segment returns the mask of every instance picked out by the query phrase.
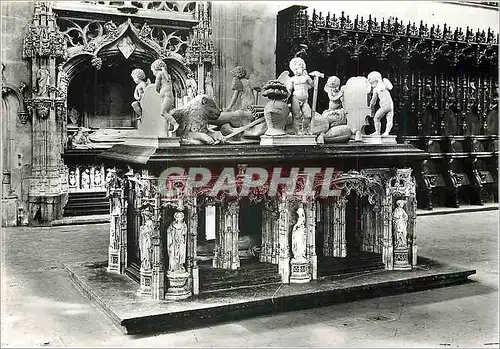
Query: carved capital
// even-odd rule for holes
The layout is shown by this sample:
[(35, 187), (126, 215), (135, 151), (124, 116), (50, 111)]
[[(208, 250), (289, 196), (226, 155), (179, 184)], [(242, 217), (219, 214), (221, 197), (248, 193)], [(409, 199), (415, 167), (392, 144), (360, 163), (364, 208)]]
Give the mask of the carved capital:
[(49, 99), (34, 99), (33, 102), (33, 106), (36, 112), (37, 116), (41, 119), (45, 119), (49, 116), (50, 110), (51, 109), (53, 109), (53, 101)]

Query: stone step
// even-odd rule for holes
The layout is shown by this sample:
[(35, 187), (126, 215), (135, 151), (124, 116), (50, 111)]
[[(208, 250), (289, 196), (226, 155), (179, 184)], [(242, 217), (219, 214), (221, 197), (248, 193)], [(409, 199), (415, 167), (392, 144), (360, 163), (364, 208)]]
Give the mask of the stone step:
[(278, 266), (268, 263), (261, 263), (255, 260), (250, 262), (245, 261), (238, 270), (229, 270), (214, 268), (209, 264), (203, 263), (199, 265), (200, 285), (200, 292), (207, 292), (220, 291), (243, 287), (252, 287), (277, 283), (281, 283), (281, 277), (278, 273)]
[(371, 270), (384, 269), (384, 265), (381, 259), (381, 255), (374, 253), (363, 253), (361, 254), (343, 258), (337, 257), (328, 257), (318, 258), (318, 277), (322, 277), (333, 276), (343, 274), (354, 273)]
[(81, 216), (94, 215), (109, 214), (109, 201), (106, 197), (106, 192), (80, 192), (78, 193), (69, 193), (68, 201), (64, 209), (64, 217)]

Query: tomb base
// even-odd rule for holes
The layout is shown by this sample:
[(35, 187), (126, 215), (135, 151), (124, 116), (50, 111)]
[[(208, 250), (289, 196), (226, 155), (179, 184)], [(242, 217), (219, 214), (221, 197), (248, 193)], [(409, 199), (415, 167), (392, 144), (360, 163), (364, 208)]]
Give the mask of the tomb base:
[(262, 135), (261, 138), (260, 145), (265, 145), (286, 146), (291, 145), (289, 146), (306, 145), (315, 145), (317, 144), (315, 135), (304, 135), (300, 136), (296, 135), (280, 135), (272, 136)]
[(189, 298), (192, 294), (188, 286), (188, 281), (189, 273), (185, 272), (167, 272), (167, 276), (169, 284), (168, 290), (165, 294), (165, 300), (179, 300)]
[(296, 260), (292, 259), (291, 262), (291, 268), (290, 283), (305, 283), (310, 282), (311, 279), (309, 271), (308, 262), (307, 260)]

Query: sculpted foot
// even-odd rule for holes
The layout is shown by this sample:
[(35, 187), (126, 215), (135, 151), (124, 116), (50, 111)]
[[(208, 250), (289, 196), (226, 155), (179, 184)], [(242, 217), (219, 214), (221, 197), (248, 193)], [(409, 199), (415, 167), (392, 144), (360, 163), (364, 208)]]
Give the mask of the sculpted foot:
[(173, 125), (172, 133), (173, 132), (174, 134), (179, 127), (179, 124), (176, 122), (171, 124)]

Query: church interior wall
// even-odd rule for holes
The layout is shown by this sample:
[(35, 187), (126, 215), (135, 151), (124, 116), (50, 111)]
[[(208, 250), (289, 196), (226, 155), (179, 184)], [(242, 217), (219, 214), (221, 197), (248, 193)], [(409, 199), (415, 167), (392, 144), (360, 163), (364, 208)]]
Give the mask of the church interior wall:
[[(9, 226), (17, 221), (16, 210), (20, 208), (26, 212), (26, 205), (28, 198), (28, 179), (30, 175), (30, 168), (32, 161), (31, 151), (32, 147), (31, 123), (22, 124), (17, 115), (19, 104), (14, 94), (9, 94), (4, 98), (5, 108), (1, 110), (7, 116), (2, 116), (2, 128), (6, 129), (2, 136), (2, 146), (9, 154), (5, 154), (3, 171), (10, 171), (10, 193), (4, 193), (3, 197), (16, 198), (14, 204), (16, 208), (9, 213)], [(22, 41), (32, 17), (34, 2), (1, 2), (1, 21), (2, 25), (1, 48), (1, 60), (5, 67), (3, 73), (6, 82), (19, 88), (23, 82), (28, 84), (31, 80), (27, 62), (22, 57)]]

